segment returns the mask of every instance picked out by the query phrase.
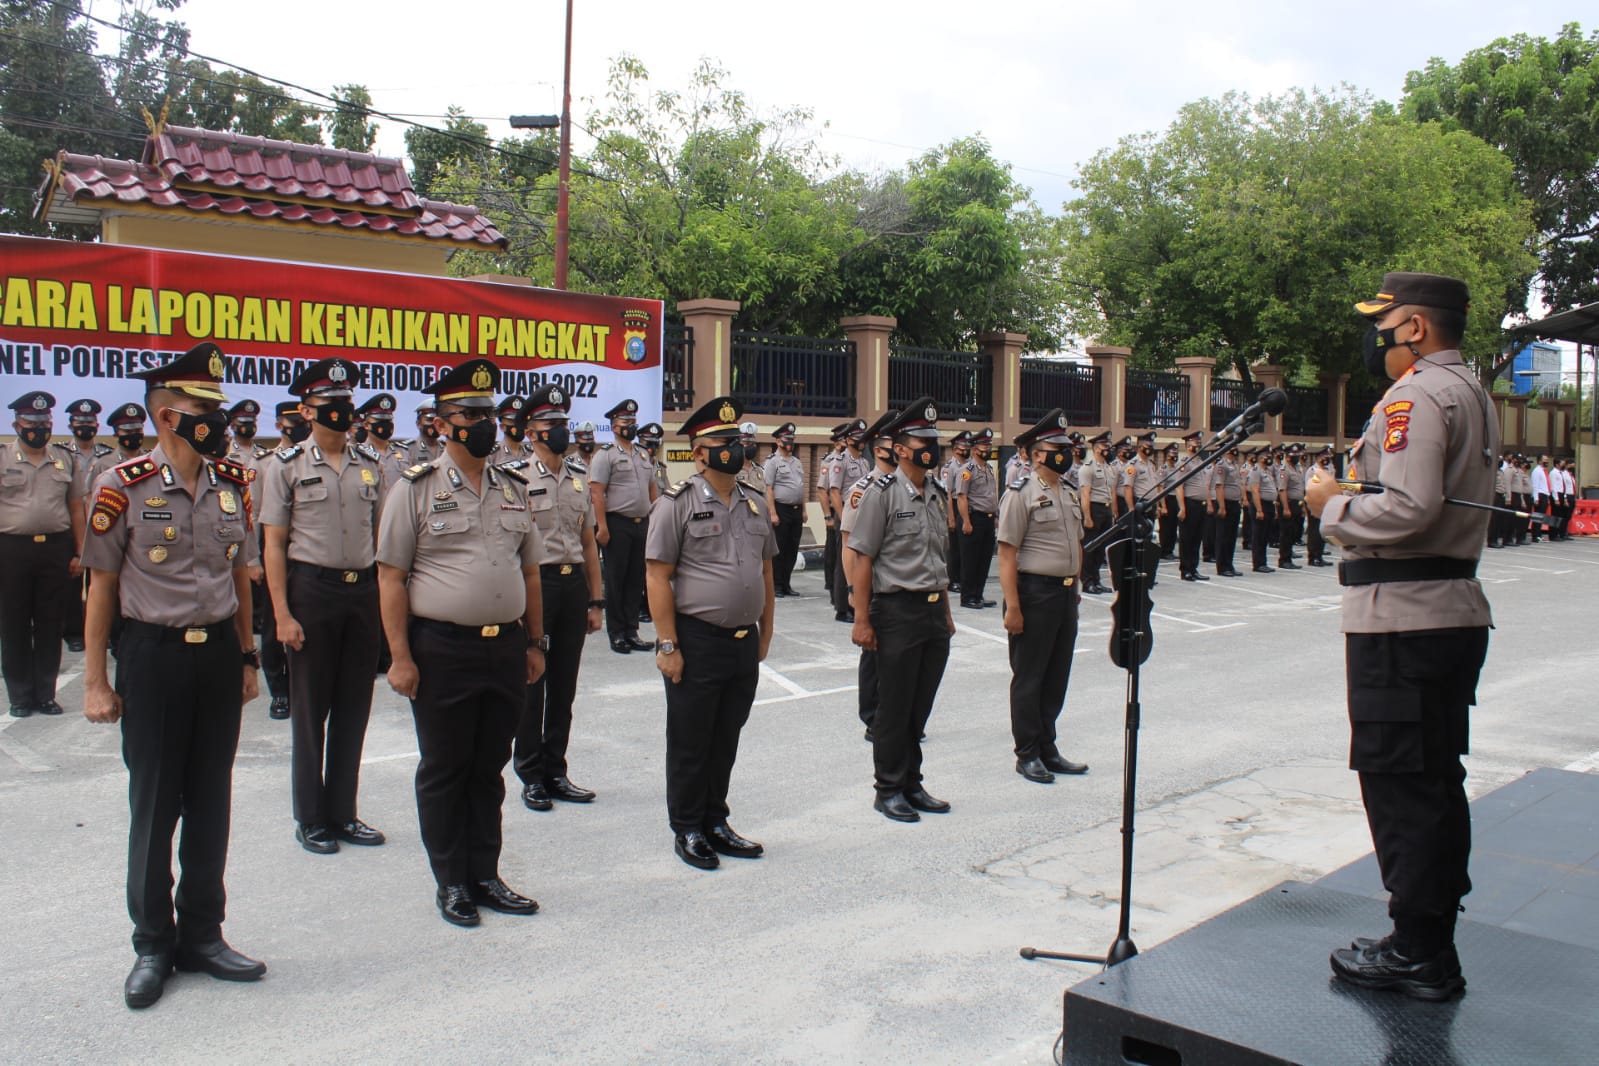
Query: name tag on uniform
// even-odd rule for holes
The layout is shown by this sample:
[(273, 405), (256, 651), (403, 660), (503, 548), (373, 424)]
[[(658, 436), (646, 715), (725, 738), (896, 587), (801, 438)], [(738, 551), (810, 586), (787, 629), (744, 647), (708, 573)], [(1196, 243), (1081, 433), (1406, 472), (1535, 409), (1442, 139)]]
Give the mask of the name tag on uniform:
[(141, 515), (142, 519), (150, 521), (171, 521), (173, 517), (172, 512), (168, 511), (143, 511)]
[(914, 511), (904, 511), (902, 512), (897, 512), (894, 517), (897, 519), (914, 518), (918, 514)]
[(305, 478), (301, 479), (297, 484), (304, 486), (314, 485), (319, 483), (323, 480), (321, 476), (314, 476), (316, 477)]
[(714, 518), (714, 512), (710, 511), (704, 511), (702, 512), (695, 512), (691, 514), (690, 519), (693, 520), (702, 520)]
[(457, 509), (459, 505), (454, 500), (446, 502), (435, 502), (430, 509), (434, 513), (450, 511)]
[(536, 489), (529, 489), (529, 497), (537, 497), (545, 495), (549, 491), (545, 488), (540, 488)]
[(504, 511), (511, 511), (524, 512), (527, 510), (526, 506), (515, 504), (510, 504), (502, 503), (499, 508)]

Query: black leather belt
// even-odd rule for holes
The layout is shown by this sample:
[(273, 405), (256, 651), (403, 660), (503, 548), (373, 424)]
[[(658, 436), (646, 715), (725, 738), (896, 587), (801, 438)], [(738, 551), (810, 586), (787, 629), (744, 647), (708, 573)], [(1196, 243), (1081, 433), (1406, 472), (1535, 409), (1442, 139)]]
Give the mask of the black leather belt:
[(413, 617), (412, 621), (422, 628), (442, 634), (457, 637), (467, 637), (475, 640), (503, 638), (522, 631), (522, 624), (520, 619), (511, 622), (479, 626), (463, 625), (421, 617)]
[(945, 590), (897, 590), (879, 593), (873, 592), (872, 600), (899, 597), (905, 597), (928, 603), (936, 603), (941, 601), (945, 594)]
[(553, 578), (568, 577), (575, 575), (582, 575), (582, 563), (553, 563), (540, 565), (540, 571), (541, 577), (549, 577)]
[(352, 585), (365, 583), (375, 580), (376, 574), (375, 566), (350, 570), (323, 567), (291, 560), (291, 569), (307, 571), (324, 580), (335, 583)]
[(1475, 578), (1477, 567), (1477, 560), (1446, 557), (1421, 557), (1402, 559), (1369, 559), (1340, 562), (1338, 566), (1339, 583), (1343, 586), (1361, 586), (1373, 584)]
[(68, 536), (70, 531), (61, 531), (52, 533), (34, 534), (4, 534), (3, 536), (20, 541), (35, 543), (45, 543), (62, 539)]
[(1018, 571), (1018, 580), (1024, 579), (1031, 583), (1055, 587), (1071, 587), (1075, 584), (1077, 579), (1075, 575), (1065, 577)]
[(730, 639), (742, 640), (756, 632), (758, 627), (755, 622), (744, 626), (726, 627), (711, 623), (692, 615), (678, 614), (677, 621), (680, 634), (686, 622), (689, 629), (710, 635)]
[(232, 629), (233, 621), (225, 620), (203, 625), (172, 627), (149, 623), (134, 619), (124, 619), (124, 633), (139, 633), (162, 642), (194, 644), (205, 644), (215, 639), (224, 632)]

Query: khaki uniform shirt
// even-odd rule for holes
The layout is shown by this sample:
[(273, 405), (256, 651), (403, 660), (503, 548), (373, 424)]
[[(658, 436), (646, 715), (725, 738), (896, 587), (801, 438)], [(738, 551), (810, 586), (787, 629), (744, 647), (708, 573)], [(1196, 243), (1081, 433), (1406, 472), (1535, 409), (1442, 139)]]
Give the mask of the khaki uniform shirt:
[[(1488, 456), (1499, 453), (1499, 425), (1480, 386), (1455, 349), (1423, 356), (1407, 374), (1393, 383), (1377, 406), (1352, 461), (1360, 480), (1380, 481), (1386, 490), (1382, 494), (1332, 497), (1321, 517), (1321, 535), (1345, 548), (1345, 559), (1444, 557), (1475, 560), (1481, 557), (1489, 515), (1478, 509), (1444, 505), (1445, 496), (1489, 504), (1493, 488), (1494, 464)], [(1490, 609), (1479, 582), (1474, 578), (1348, 586), (1343, 591), (1343, 632), (1395, 632), (1492, 625)]]
[(533, 444), (525, 439), (518, 442), (512, 442), (502, 437), (496, 444), (486, 461), (490, 464), (499, 466), (522, 459), (530, 459), (533, 455)]
[(947, 501), (943, 490), (930, 470), (919, 492), (898, 468), (893, 474), (876, 477), (861, 499), (848, 547), (873, 560), (873, 595), (905, 591), (931, 594), (948, 588), (947, 560), (948, 540)]
[(1508, 498), (1511, 490), (1511, 474), (1508, 466), (1501, 465), (1496, 471), (1494, 491), (1497, 496)]
[(245, 546), (255, 539), (250, 517), (250, 489), (244, 470), (235, 464), (202, 460), (194, 495), (178, 481), (159, 445), (147, 456), (104, 473), (95, 485), (82, 562), (85, 567), (118, 574), (119, 609), (124, 617), (169, 628), (208, 625), (231, 618), (239, 608), (232, 571), (247, 565)]
[(1280, 487), (1290, 501), (1298, 502), (1303, 501), (1305, 494), (1305, 474), (1302, 468), (1289, 463), (1282, 468)]
[(1000, 504), (997, 538), (1000, 543), (1012, 545), (1017, 549), (1017, 567), (1020, 572), (1063, 578), (1076, 576), (1080, 570), (1083, 531), (1080, 501), (1064, 482), (1049, 488), (1038, 476), (1027, 476), (1012, 483)]
[[(664, 493), (671, 487), (671, 483), (667, 466), (665, 462), (658, 459), (653, 460), (652, 480), (656, 487), (658, 495)], [(586, 476), (586, 468), (582, 471)], [(574, 457), (574, 461), (581, 462)]]
[(1079, 489), (1079, 473), (1081, 469), (1081, 464), (1073, 457), (1071, 460), (1071, 464), (1061, 477), (1062, 482), (1069, 486), (1074, 493)]
[(74, 439), (63, 444), (64, 449), (72, 455), (76, 473), (81, 475), (83, 496), (87, 494), (93, 483), (92, 470), (99, 464), (115, 465), (117, 449), (96, 441), (84, 446)]
[(1004, 471), (1002, 482), (1002, 491), (1008, 491), (1010, 486), (1024, 476), (1030, 475), (1032, 471), (1031, 464), (1019, 449), (1007, 462)]
[(785, 457), (781, 452), (775, 452), (765, 463), (763, 475), (777, 503), (788, 505), (804, 504), (805, 495), (803, 466), (799, 459), (791, 455)]
[[(1198, 500), (1202, 505), (1205, 501), (1213, 499), (1216, 486), (1220, 477), (1219, 470), (1225, 459), (1204, 469), (1182, 484), (1180, 491), (1186, 501)], [(1172, 479), (1173, 483), (1181, 479), (1188, 471), (1189, 460), (1185, 459), (1174, 466)], [(1197, 456), (1191, 462), (1199, 462)]]
[(735, 481), (729, 507), (701, 474), (697, 474), (656, 500), (652, 508), (646, 541), (646, 559), (674, 565), (673, 590), (676, 611), (713, 625), (731, 628), (750, 626), (758, 621), (765, 605), (764, 562), (776, 555), (776, 539), (763, 498)]
[(78, 470), (69, 452), (63, 447), (46, 447), (44, 460), (38, 466), (33, 463), (20, 443), (14, 442), (0, 450), (0, 533), (36, 536), (64, 532), (72, 528), (68, 501), (80, 499), (86, 494), (86, 471)]
[(1090, 502), (1110, 505), (1113, 488), (1112, 473), (1111, 467), (1094, 458), (1089, 458), (1079, 469), (1079, 484), (1088, 486)]
[(123, 453), (120, 447), (94, 461), (89, 470), (85, 485), (85, 494), (96, 484), (101, 476), (117, 465), (148, 455), (149, 449), (142, 449), (133, 453)]
[(856, 481), (870, 473), (875, 466), (875, 461), (865, 453), (858, 455), (851, 449), (845, 448), (839, 452), (829, 470), (828, 488), (838, 490), (841, 494)]
[(736, 476), (736, 480), (747, 488), (763, 496), (766, 494), (767, 484), (762, 467), (758, 464), (751, 462), (747, 462)]
[(843, 492), (843, 512), (840, 519), (839, 529), (842, 534), (852, 534), (859, 515), (859, 504), (875, 479), (885, 475), (881, 470), (876, 470), (859, 479)]
[(595, 524), (593, 502), (586, 479), (586, 468), (577, 456), (567, 456), (553, 471), (537, 457), (512, 463), (510, 468), (520, 470), (527, 479), (529, 505), (541, 538), (541, 550), (538, 560), (539, 565), (564, 564), (582, 565), (584, 561), (582, 533)]
[(1243, 486), (1240, 465), (1223, 457), (1213, 468), (1212, 482), (1213, 490), (1223, 501), (1241, 502)]
[(830, 505), (828, 500), (827, 493), (832, 467), (839, 455), (838, 449), (825, 454), (817, 465), (817, 476), (815, 482), (815, 486), (818, 491), (818, 498), (822, 506), (824, 513), (830, 512)]
[(1518, 466), (1512, 474), (1512, 493), (1531, 496), (1531, 483), (1528, 471)]
[(541, 537), (528, 509), (527, 486), (516, 474), (484, 466), (480, 496), (446, 453), (446, 457), (396, 484), (385, 501), (376, 554), (377, 561), (408, 572), (410, 611), (414, 616), (469, 626), (504, 624), (522, 619), (526, 608), (524, 569), (538, 564)]
[(979, 460), (974, 456), (959, 468), (954, 489), (955, 496), (966, 495), (969, 510), (992, 514), (996, 513), (998, 508), (998, 488), (996, 478), (988, 462)]
[(629, 518), (642, 518), (650, 515), (651, 505), (649, 488), (653, 475), (653, 462), (642, 449), (636, 446), (625, 452), (617, 445), (606, 445), (596, 452), (588, 465), (591, 483), (606, 487), (606, 509), (608, 513), (617, 513)]
[(1275, 501), (1278, 494), (1277, 482), (1275, 474), (1270, 466), (1261, 464), (1251, 467), (1246, 477), (1246, 486), (1250, 489), (1258, 490), (1258, 494), (1261, 501)]
[(1130, 487), (1135, 500), (1141, 500), (1151, 495), (1164, 476), (1162, 469), (1151, 460), (1139, 457), (1130, 461), (1123, 471), (1119, 489), (1124, 490)]
[(254, 486), (261, 523), (287, 529), (287, 557), (290, 561), (339, 570), (364, 570), (374, 565), (374, 535), (383, 502), (379, 458), (364, 446), (346, 445), (342, 467), (335, 467), (317, 445), (309, 441), (277, 454), (275, 459), (264, 466)]

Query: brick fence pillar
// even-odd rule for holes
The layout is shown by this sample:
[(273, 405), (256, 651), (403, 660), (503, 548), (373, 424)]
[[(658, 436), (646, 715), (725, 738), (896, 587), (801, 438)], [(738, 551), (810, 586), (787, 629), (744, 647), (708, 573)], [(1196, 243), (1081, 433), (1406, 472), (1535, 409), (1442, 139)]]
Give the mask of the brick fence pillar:
[(678, 312), (693, 332), (692, 396), (690, 402), (690, 410), (710, 399), (730, 392), (732, 322), (742, 305), (737, 301), (714, 299), (696, 299), (678, 303)]
[(1176, 360), (1177, 368), (1188, 378), (1189, 394), (1189, 415), (1187, 428), (1190, 433), (1197, 431), (1207, 435), (1211, 432), (1210, 405), (1211, 381), (1215, 368), (1214, 360), (1208, 357), (1185, 357)]
[(1101, 369), (1100, 388), (1100, 424), (1110, 431), (1114, 440), (1125, 435), (1125, 394), (1127, 365), (1132, 353), (1131, 348), (1110, 346), (1088, 346), (1086, 351), (1095, 366)]
[(897, 319), (891, 316), (860, 315), (840, 318), (840, 327), (846, 338), (856, 345), (854, 414), (871, 422), (888, 407), (888, 365), (891, 333), (897, 327)]
[(992, 377), (991, 392), (993, 403), (991, 420), (1000, 441), (1008, 443), (1027, 426), (1022, 424), (1020, 412), (1020, 356), (1028, 335), (1008, 332), (994, 332), (980, 335), (977, 339), (980, 351), (992, 357)]

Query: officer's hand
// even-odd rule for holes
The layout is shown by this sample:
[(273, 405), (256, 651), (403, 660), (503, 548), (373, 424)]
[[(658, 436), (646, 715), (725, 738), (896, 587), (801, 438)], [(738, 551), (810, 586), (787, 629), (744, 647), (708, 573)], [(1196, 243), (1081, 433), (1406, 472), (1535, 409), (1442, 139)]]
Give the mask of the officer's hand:
[(69, 561), (69, 575), (73, 578), (81, 577), (83, 570), (80, 556), (74, 555)]
[(98, 723), (115, 723), (123, 716), (123, 704), (121, 698), (106, 684), (86, 686), (84, 697), (84, 714), (88, 720)]
[(1264, 520), (1264, 510), (1257, 510), (1255, 516), (1257, 520)]
[(683, 657), (680, 650), (675, 650), (669, 654), (660, 651), (656, 653), (656, 663), (657, 667), (666, 679), (674, 685), (681, 682), (683, 671)]
[(1178, 511), (1178, 516), (1180, 521), (1186, 521), (1186, 507), (1181, 507)]
[(1084, 529), (1091, 529), (1095, 528), (1093, 519), (1090, 513), (1085, 513), (1083, 519)]
[(418, 690), (419, 682), (419, 672), (414, 660), (404, 660), (394, 659), (386, 676), (392, 690), (406, 699), (414, 699)]
[(962, 531), (964, 534), (971, 535), (974, 531), (972, 523), (968, 520), (962, 522)]
[(877, 650), (877, 640), (874, 628), (867, 619), (858, 615), (852, 629), (851, 640), (855, 645), (865, 650), (873, 651)]
[(587, 611), (586, 628), (586, 633), (593, 633), (598, 631), (601, 627), (603, 623), (603, 609), (599, 607), (589, 607)]
[(527, 656), (527, 683), (531, 685), (544, 675), (546, 667), (545, 656), (543, 650), (535, 646), (528, 649)]
[(247, 577), (250, 582), (256, 584), (262, 583), (264, 579), (264, 568), (260, 565), (251, 565), (246, 567)]
[(1018, 604), (1007, 602), (1003, 606), (1003, 625), (1007, 633), (1014, 635), (1021, 635), (1024, 631), (1024, 622), (1022, 612)]
[(1206, 501), (1206, 512), (1210, 514), (1215, 514), (1215, 504), (1211, 501)]
[(257, 670), (252, 666), (246, 665), (243, 669), (242, 692), (242, 702), (247, 704), (257, 698), (259, 694), (259, 682)]
[(1335, 478), (1322, 476), (1321, 471), (1316, 471), (1307, 485), (1304, 504), (1312, 516), (1319, 518), (1327, 501), (1342, 491)]
[(759, 634), (758, 661), (764, 661), (767, 657), (769, 650), (772, 635), (769, 628), (760, 630)]
[(608, 526), (601, 526), (597, 528), (596, 536), (596, 540), (599, 546), (603, 547), (608, 546), (610, 537), (609, 536)]
[(300, 624), (292, 617), (277, 619), (277, 632), (278, 640), (286, 646), (296, 651), (302, 650), (304, 643), (304, 632)]

